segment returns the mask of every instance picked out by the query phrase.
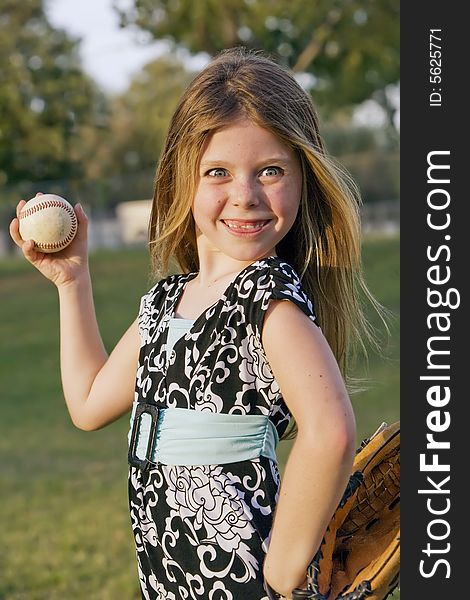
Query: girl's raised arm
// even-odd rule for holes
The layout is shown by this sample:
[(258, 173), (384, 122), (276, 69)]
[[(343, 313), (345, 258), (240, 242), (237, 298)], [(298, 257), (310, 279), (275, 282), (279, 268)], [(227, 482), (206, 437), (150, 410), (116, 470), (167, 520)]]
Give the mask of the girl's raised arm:
[[(104, 347), (96, 319), (87, 254), (87, 218), (81, 206), (76, 204), (75, 209), (78, 222), (78, 232), (69, 246), (57, 253), (46, 254), (36, 251), (32, 240), (23, 240), (20, 235), (18, 217), (10, 225), (10, 234), (17, 245), (21, 248), (26, 259), (57, 286), (60, 305), (60, 350), (62, 385), (67, 406), (72, 420), (77, 427), (86, 430), (97, 429), (111, 422), (129, 410), (133, 402), (135, 379), (139, 347), (137, 321), (132, 324), (109, 357)], [(17, 215), (25, 204), (22, 200), (17, 208)]]
[(288, 598), (295, 587), (303, 587), (306, 581), (306, 570), (320, 544), (327, 526), (342, 496), (348, 482), (354, 458), (356, 437), (354, 415), (338, 365), (320, 329), (291, 301), (271, 301), (266, 315), (262, 338), (266, 355), (283, 395), (284, 399), (298, 426), (298, 433), (287, 462), (280, 489), (280, 495), (275, 514), (269, 549), (264, 563), (264, 575), (271, 587)]

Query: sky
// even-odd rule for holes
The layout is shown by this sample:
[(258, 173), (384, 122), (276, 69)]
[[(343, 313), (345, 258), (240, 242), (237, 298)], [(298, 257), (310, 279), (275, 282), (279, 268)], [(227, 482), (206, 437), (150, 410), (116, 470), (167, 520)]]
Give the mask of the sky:
[[(112, 0), (46, 0), (45, 5), (47, 16), (53, 26), (64, 29), (75, 37), (79, 37), (82, 41), (80, 50), (84, 68), (106, 92), (117, 93), (124, 91), (127, 87), (133, 74), (140, 70), (143, 65), (162, 54), (165, 50), (165, 44), (156, 42), (149, 45), (142, 45), (139, 41), (139, 32), (126, 29), (120, 29), (118, 17), (112, 9)], [(126, 4), (121, 0), (121, 5)]]

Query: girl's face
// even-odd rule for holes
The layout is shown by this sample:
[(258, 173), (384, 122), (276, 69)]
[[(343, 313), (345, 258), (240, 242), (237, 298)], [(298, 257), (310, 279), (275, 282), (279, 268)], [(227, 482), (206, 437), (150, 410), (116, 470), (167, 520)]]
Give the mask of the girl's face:
[(294, 152), (272, 133), (247, 119), (241, 119), (215, 132), (209, 139), (201, 158), (199, 169), (199, 178), (192, 209), (196, 225), (196, 232), (199, 255), (218, 252), (240, 261), (253, 261), (276, 254), (275, 247), (293, 225), (299, 208), (302, 183), (301, 166)]

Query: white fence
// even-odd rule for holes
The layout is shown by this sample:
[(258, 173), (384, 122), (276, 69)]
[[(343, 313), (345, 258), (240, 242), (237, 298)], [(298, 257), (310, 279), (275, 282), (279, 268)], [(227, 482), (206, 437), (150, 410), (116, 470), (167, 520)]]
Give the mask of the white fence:
[(371, 233), (381, 235), (398, 235), (400, 227), (400, 205), (399, 201), (391, 201), (387, 202), (380, 202), (365, 204), (361, 208), (362, 227), (364, 233)]
[[(116, 248), (126, 246), (145, 245), (147, 238), (147, 231), (150, 212), (151, 202), (146, 200), (125, 202), (117, 206), (115, 218), (91, 218), (89, 225), (89, 246), (91, 250), (102, 248)], [(385, 202), (366, 204), (362, 207), (362, 218), (363, 232), (367, 234), (388, 235), (398, 235), (399, 231), (400, 207), (398, 201)], [(0, 256), (5, 256), (11, 249), (8, 231), (0, 231)]]

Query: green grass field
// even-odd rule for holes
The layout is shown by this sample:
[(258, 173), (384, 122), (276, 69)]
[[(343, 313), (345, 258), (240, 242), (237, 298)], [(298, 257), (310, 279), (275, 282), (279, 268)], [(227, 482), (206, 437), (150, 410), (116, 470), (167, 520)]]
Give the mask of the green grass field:
[[(2, 544), (0, 555), (0, 600), (133, 600), (139, 598), (133, 543), (127, 508), (127, 417), (100, 431), (89, 433), (79, 431), (71, 424), (61, 393), (58, 356), (58, 304), (55, 288), (22, 259), (16, 257), (0, 260), (0, 294), (1, 316), (0, 378), (1, 386), (0, 421), (2, 428), (0, 439), (2, 507), (0, 521)], [(396, 315), (382, 357), (371, 355), (369, 363), (369, 390), (353, 397), (358, 427), (358, 440), (373, 432), (383, 419), (390, 423), (399, 418), (399, 371), (398, 367), (399, 329), (399, 243), (397, 239), (371, 239), (363, 246), (367, 280), (375, 296)], [(138, 249), (115, 252), (104, 251), (93, 254), (90, 259), (98, 318), (106, 347), (111, 349), (136, 315), (140, 297), (149, 287), (146, 251)], [(289, 442), (281, 442), (279, 460), (284, 462), (289, 449)]]

